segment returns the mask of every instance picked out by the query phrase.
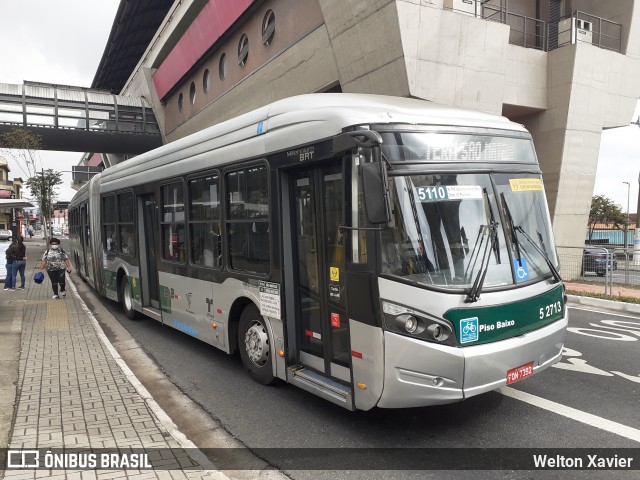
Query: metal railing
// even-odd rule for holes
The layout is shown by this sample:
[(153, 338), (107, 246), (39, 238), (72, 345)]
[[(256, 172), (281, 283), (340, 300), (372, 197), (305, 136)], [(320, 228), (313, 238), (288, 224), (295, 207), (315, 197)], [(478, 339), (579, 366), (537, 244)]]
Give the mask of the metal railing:
[(482, 18), (489, 21), (494, 21), (509, 25), (510, 27), (509, 43), (527, 48), (533, 48), (541, 50), (546, 50), (546, 22), (542, 20), (516, 13), (508, 11), (506, 6), (490, 4), (484, 4), (482, 7)]
[(79, 87), (72, 87), (34, 82), (25, 82), (25, 85), (0, 84), (0, 124), (22, 127), (36, 127), (66, 130), (79, 130), (109, 133), (126, 133), (152, 135), (160, 135), (160, 130), (153, 111), (142, 98), (121, 96)]
[(565, 282), (576, 284), (579, 290), (581, 285), (585, 290), (606, 295), (613, 296), (613, 286), (626, 287), (637, 291), (640, 298), (640, 258), (634, 259), (632, 248), (607, 248), (594, 246), (576, 247), (564, 247), (558, 246), (557, 248), (560, 265), (560, 273)]
[(614, 51), (620, 53), (622, 50), (622, 25), (615, 22), (580, 11), (575, 11), (569, 16), (561, 19), (557, 22), (550, 22), (548, 25), (548, 30), (546, 35), (548, 40), (548, 50), (553, 50), (560, 47), (579, 42), (589, 43), (600, 48)]
[[(509, 25), (511, 29), (508, 43), (525, 47), (548, 51), (578, 42), (590, 43), (600, 48), (622, 52), (622, 25), (615, 22), (580, 11), (575, 11), (569, 16), (554, 22), (549, 22), (512, 11), (509, 7), (509, 0), (444, 0), (444, 8), (460, 13), (484, 19)], [(588, 24), (589, 29), (577, 28)]]

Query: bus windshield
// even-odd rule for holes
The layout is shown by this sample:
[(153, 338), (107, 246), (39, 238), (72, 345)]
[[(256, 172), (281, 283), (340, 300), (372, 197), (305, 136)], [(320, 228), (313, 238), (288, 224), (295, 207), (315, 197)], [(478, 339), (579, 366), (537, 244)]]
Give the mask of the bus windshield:
[(485, 265), (484, 288), (507, 286), (550, 275), (551, 271), (544, 257), (548, 256), (553, 264), (557, 264), (545, 200), (539, 177), (528, 175), (492, 175), (498, 191), (492, 186), (492, 176), (488, 174), (430, 174), (389, 177), (389, 184), (392, 213), (390, 227), (382, 232), (382, 273), (392, 275), (413, 283), (458, 290), (470, 288)]
[(521, 267), (527, 271), (526, 280), (532, 280), (539, 277), (545, 277), (549, 275), (550, 269), (548, 262), (557, 268), (558, 264), (542, 181), (539, 175), (531, 174), (493, 174), (500, 205), (504, 212), (505, 230), (510, 241), (512, 257), (521, 260), (527, 264), (522, 267), (521, 262), (514, 262), (514, 268), (516, 281), (521, 281), (523, 274)]

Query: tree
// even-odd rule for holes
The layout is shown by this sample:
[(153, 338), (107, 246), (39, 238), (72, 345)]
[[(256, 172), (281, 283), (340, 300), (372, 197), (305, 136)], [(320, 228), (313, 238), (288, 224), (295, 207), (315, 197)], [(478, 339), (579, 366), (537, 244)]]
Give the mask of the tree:
[(44, 230), (45, 238), (49, 238), (48, 223), (51, 218), (53, 211), (53, 204), (57, 197), (57, 192), (56, 187), (62, 183), (62, 172), (56, 172), (50, 168), (42, 171), (28, 179), (25, 184), (30, 188), (32, 196), (38, 201), (41, 214), (41, 219)]
[(12, 128), (12, 129), (0, 135), (0, 152), (13, 158), (18, 164), (26, 179), (36, 175), (37, 169), (38, 151), (43, 149), (42, 141), (40, 136), (22, 128)]
[(613, 228), (619, 229), (623, 229), (626, 222), (626, 215), (622, 212), (621, 208), (614, 204), (612, 200), (605, 196), (601, 195), (597, 195), (592, 198), (591, 210), (590, 211), (588, 223), (589, 233), (589, 241), (591, 241), (596, 224), (602, 224), (606, 225), (613, 224)]

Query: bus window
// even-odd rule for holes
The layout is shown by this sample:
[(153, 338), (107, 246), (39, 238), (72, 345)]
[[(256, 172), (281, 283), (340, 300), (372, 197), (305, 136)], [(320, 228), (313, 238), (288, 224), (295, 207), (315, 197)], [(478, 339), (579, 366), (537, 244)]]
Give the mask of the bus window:
[(189, 225), (190, 239), (190, 257), (193, 264), (209, 267), (221, 267), (221, 261), (220, 206), (218, 179), (218, 175), (210, 175), (205, 177), (190, 180), (188, 186)]
[(513, 284), (510, 260), (503, 231), (499, 230), (495, 244), (489, 253), (484, 254), (488, 240), (487, 227), (491, 222), (499, 222), (498, 210), (489, 175), (483, 174), (453, 174), (431, 175), (418, 174), (390, 177), (389, 187), (392, 210), (391, 228), (383, 230), (382, 255), (383, 272), (415, 283), (461, 290), (472, 286), (480, 269), (479, 257), (490, 255), (485, 286), (501, 286)]
[(104, 242), (103, 247), (105, 251), (111, 253), (116, 251), (116, 217), (117, 213), (116, 202), (116, 197), (113, 195), (109, 195), (102, 198), (103, 236)]
[(161, 187), (161, 226), (162, 258), (168, 261), (184, 263), (186, 259), (185, 242), (184, 205), (183, 186), (181, 182), (177, 182)]
[(132, 192), (126, 192), (118, 195), (118, 227), (119, 231), (118, 244), (118, 248), (120, 252), (126, 255), (135, 255), (136, 251), (135, 245), (136, 245), (134, 233), (134, 209), (133, 196)]
[(229, 249), (229, 261), (232, 269), (259, 273), (268, 273), (270, 269), (270, 254), (268, 208), (268, 172), (266, 166), (255, 166), (241, 171), (231, 172), (226, 175), (227, 189), (227, 220), (226, 224)]

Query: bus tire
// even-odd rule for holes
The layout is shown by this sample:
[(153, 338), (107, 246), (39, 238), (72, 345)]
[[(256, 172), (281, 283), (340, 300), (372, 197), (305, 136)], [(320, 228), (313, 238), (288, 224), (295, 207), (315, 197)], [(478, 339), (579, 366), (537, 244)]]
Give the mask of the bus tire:
[(255, 381), (264, 385), (268, 385), (274, 382), (275, 378), (273, 374), (271, 352), (271, 342), (265, 321), (255, 306), (252, 305), (245, 308), (240, 317), (238, 328), (238, 347), (243, 364), (250, 375)]
[(130, 286), (126, 277), (123, 277), (120, 282), (119, 289), (120, 293), (119, 297), (126, 317), (131, 320), (134, 320), (140, 318), (139, 312), (135, 310), (133, 304), (133, 300)]

